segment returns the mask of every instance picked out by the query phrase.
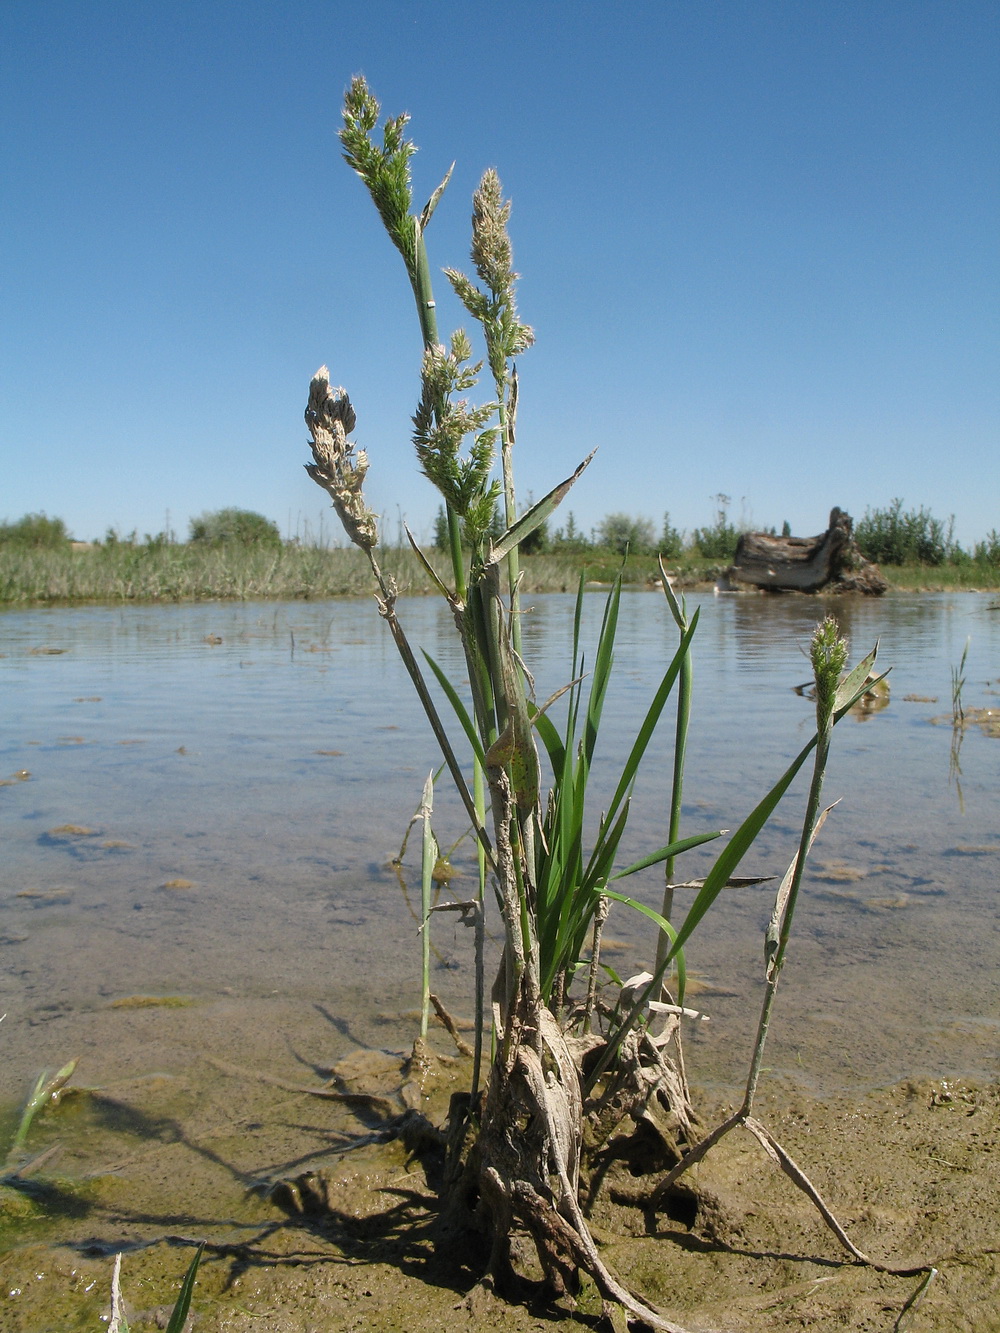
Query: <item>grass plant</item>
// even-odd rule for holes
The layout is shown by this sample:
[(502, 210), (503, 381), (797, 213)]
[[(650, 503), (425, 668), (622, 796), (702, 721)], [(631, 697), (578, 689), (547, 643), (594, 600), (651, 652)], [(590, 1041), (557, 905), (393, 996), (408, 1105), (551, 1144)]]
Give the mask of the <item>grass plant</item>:
[(967, 639), (958, 665), (951, 668), (951, 689), (953, 726), (960, 727), (964, 724), (965, 716), (963, 704), (963, 692), (966, 681), (965, 676), (965, 670), (971, 639)]
[[(312, 379), (306, 411), (313, 457), (307, 472), (330, 495), (348, 536), (368, 561), (378, 603), (435, 734), (479, 844), (483, 878), (477, 908), (477, 939), (487, 910), (498, 912), (504, 946), (492, 995), (493, 1058), (482, 1091), (475, 1073), (470, 1096), (452, 1098), (443, 1202), (445, 1222), (464, 1243), (475, 1233), (487, 1242), (487, 1277), (496, 1290), (519, 1291), (515, 1234), (531, 1237), (549, 1296), (571, 1296), (581, 1272), (591, 1275), (611, 1318), (614, 1308), (655, 1329), (678, 1327), (622, 1286), (602, 1261), (580, 1206), (580, 1172), (586, 1155), (623, 1136), (650, 1134), (679, 1166), (700, 1150), (679, 1048), (685, 972), (684, 950), (808, 759), (815, 758), (799, 851), (781, 886), (768, 938), (768, 972), (760, 1035), (751, 1064), (743, 1122), (748, 1125), (770, 1016), (808, 849), (822, 821), (819, 801), (833, 727), (865, 691), (872, 656), (845, 674), (847, 645), (827, 620), (812, 642), (817, 699), (817, 732), (724, 846), (681, 922), (670, 921), (677, 858), (722, 831), (682, 838), (680, 824), (696, 613), (689, 618), (660, 571), (680, 640), (639, 725), (609, 802), (595, 820), (589, 791), (612, 670), (623, 577), (620, 564), (611, 581), (592, 663), (582, 654), (583, 580), (579, 582), (565, 683), (550, 699), (538, 703), (519, 634), (520, 547), (549, 520), (591, 460), (520, 514), (512, 476), (518, 385), (514, 358), (528, 349), (533, 335), (517, 314), (506, 202), (495, 172), (487, 172), (473, 200), (472, 258), (478, 282), (451, 268), (444, 273), (484, 338), (485, 358), (474, 363), (471, 338), (461, 329), (440, 343), (425, 235), (449, 175), (419, 212), (413, 206), (407, 116), (380, 121), (381, 108), (361, 77), (346, 94), (342, 140), (347, 161), (362, 179), (403, 262), (415, 297), (424, 345), (413, 437), (419, 467), (442, 494), (450, 567), (443, 572), (409, 539), (428, 578), (449, 604), (464, 653), (468, 684), (461, 690), (430, 657), (422, 667), (397, 613), (398, 586), (378, 550), (380, 526), (363, 493), (369, 457), (350, 440), (358, 419), (347, 392), (332, 386), (325, 366)], [(665, 845), (621, 868), (631, 799), (648, 744), (676, 689), (674, 771)], [(653, 921), (659, 942), (655, 972), (599, 985), (601, 931), (613, 899), (630, 903)], [(611, 888), (611, 884), (661, 862), (668, 869), (662, 913)], [(453, 710), (459, 745), (438, 710), (428, 671)], [(487, 362), (492, 394), (478, 406), (469, 399)], [(508, 526), (497, 534), (493, 518), (501, 495)], [(676, 967), (677, 1005), (663, 985)], [(486, 1008), (477, 966), (477, 1013)], [(425, 840), (425, 871), (435, 847)]]
[(19, 1177), (41, 1163), (42, 1158), (48, 1156), (50, 1149), (30, 1161), (24, 1160), (24, 1152), (30, 1131), (35, 1120), (46, 1108), (57, 1104), (63, 1091), (76, 1069), (78, 1059), (73, 1059), (55, 1072), (46, 1069), (40, 1073), (23, 1109), (7, 1152), (0, 1181)]
[[(81, 551), (58, 551), (0, 547), (0, 605), (92, 602), (168, 602), (223, 599), (245, 600), (271, 598), (290, 600), (363, 595), (370, 591), (370, 573), (363, 555), (358, 550), (311, 547), (195, 543), (183, 545), (137, 545), (117, 543)], [(428, 593), (434, 584), (411, 551), (388, 548), (384, 554), (384, 566), (407, 592)]]
[[(0, 607), (71, 603), (174, 602), (203, 600), (310, 599), (368, 595), (370, 588), (370, 567), (362, 552), (352, 547), (331, 549), (291, 544), (277, 547), (202, 544), (131, 545), (123, 542), (80, 550), (0, 546)], [(520, 559), (520, 589), (526, 593), (575, 591), (582, 574), (588, 582), (610, 584), (620, 573), (625, 586), (651, 586), (659, 576), (654, 558), (633, 559), (622, 572), (620, 556), (594, 549), (577, 554), (541, 554)], [(392, 577), (401, 595), (423, 595), (437, 592), (439, 586), (423, 561), (410, 548), (381, 547), (380, 562), (387, 575)], [(424, 558), (438, 576), (445, 576), (451, 568), (450, 554), (429, 550)], [(685, 576), (694, 579), (706, 578), (711, 570), (684, 563)]]
[(964, 796), (962, 786), (962, 777), (961, 754), (966, 728), (966, 712), (963, 701), (963, 693), (966, 682), (965, 671), (971, 639), (967, 638), (959, 663), (951, 668), (951, 697), (952, 703), (951, 726), (951, 739), (949, 757), (949, 783), (954, 782), (960, 808), (964, 811)]

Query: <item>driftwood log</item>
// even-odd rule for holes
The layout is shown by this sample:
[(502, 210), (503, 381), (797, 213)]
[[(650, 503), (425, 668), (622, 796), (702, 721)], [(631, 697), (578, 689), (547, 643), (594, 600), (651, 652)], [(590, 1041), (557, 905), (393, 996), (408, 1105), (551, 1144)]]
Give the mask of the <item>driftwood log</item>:
[(773, 591), (794, 591), (810, 593), (822, 590), (834, 592), (858, 592), (870, 595), (881, 595), (889, 587), (877, 566), (863, 557), (853, 538), (853, 521), (847, 513), (836, 507), (831, 512), (827, 531), (817, 536), (805, 538), (775, 536), (764, 533), (743, 533), (739, 539), (733, 564), (726, 572), (723, 586), (731, 590), (754, 588)]

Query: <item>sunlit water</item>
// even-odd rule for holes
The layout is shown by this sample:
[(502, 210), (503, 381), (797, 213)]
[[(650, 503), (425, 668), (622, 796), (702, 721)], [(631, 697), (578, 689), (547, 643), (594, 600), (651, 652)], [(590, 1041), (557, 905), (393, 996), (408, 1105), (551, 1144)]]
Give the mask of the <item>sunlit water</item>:
[[(309, 604), (265, 603), (31, 610), (0, 615), (0, 779), (31, 773), (0, 788), (3, 851), (0, 915), (0, 1048), (7, 1073), (0, 1097), (19, 1096), (28, 1071), (57, 1063), (91, 1031), (115, 1047), (90, 1058), (143, 1070), (148, 1027), (109, 1007), (124, 996), (173, 994), (191, 999), (176, 1046), (156, 1051), (155, 1062), (188, 1061), (230, 1029), (244, 1063), (275, 1039), (265, 1000), (294, 1028), (294, 1014), (323, 1013), (339, 1051), (358, 1043), (403, 1047), (414, 1033), (406, 1014), (419, 1000), (419, 949), (412, 909), (391, 866), (435, 756), (434, 743), (373, 603), (366, 600)], [(925, 1075), (996, 1075), (1000, 1018), (998, 907), (1000, 740), (968, 727), (956, 756), (951, 725), (951, 672), (969, 639), (963, 700), (967, 708), (1000, 705), (1000, 617), (995, 596), (962, 593), (830, 602), (859, 655), (880, 638), (880, 665), (893, 667), (888, 707), (838, 727), (825, 795), (839, 801), (816, 845), (781, 988), (768, 1061), (821, 1092)], [(826, 604), (815, 599), (705, 596), (695, 650), (695, 698), (687, 771), (684, 832), (736, 827), (812, 733), (812, 704), (794, 690), (810, 676), (802, 648)], [(694, 1078), (729, 1086), (746, 1057), (762, 983), (762, 938), (774, 885), (725, 893), (687, 949), (708, 1022), (694, 1026), (687, 1049)], [(607, 792), (677, 639), (661, 595), (637, 592), (623, 598), (615, 681), (602, 732), (596, 799)], [(525, 653), (541, 700), (566, 681), (573, 598), (538, 596), (524, 622)], [(672, 727), (662, 726), (637, 794), (625, 855), (630, 862), (664, 842)], [(471, 1013), (471, 937), (452, 914), (435, 919), (435, 988), (458, 1013)], [(781, 875), (794, 849), (805, 793), (802, 776), (740, 871)], [(428, 598), (400, 604), (406, 630), (460, 680), (461, 668), (448, 609)], [(650, 962), (653, 946), (645, 918), (621, 906), (610, 920), (608, 961), (623, 973)], [(461, 810), (441, 778), (434, 821), (443, 846), (464, 834)], [(658, 906), (662, 873), (653, 869), (629, 880), (629, 892)], [(469, 841), (455, 849), (456, 893), (472, 889)], [(586, 635), (594, 641), (603, 593), (586, 597)], [(709, 854), (692, 853), (682, 871), (689, 878), (705, 872)]]

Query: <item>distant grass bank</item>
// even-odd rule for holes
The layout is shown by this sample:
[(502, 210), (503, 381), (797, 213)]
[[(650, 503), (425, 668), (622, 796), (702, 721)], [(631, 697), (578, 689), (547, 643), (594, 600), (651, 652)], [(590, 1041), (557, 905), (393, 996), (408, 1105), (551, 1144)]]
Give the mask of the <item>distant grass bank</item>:
[[(371, 572), (362, 552), (355, 549), (327, 549), (289, 545), (270, 547), (231, 545), (126, 545), (121, 543), (84, 549), (29, 549), (0, 546), (0, 606), (205, 600), (308, 599), (371, 595)], [(588, 579), (611, 582), (621, 562), (617, 557), (589, 551), (586, 557), (574, 554), (536, 556), (525, 559), (524, 589), (529, 592), (574, 591), (582, 568)], [(432, 581), (410, 549), (380, 548), (379, 559), (383, 570), (395, 579), (402, 595), (432, 592)], [(641, 584), (655, 577), (655, 559), (644, 556), (629, 563), (627, 582)], [(432, 550), (429, 557), (445, 578), (447, 558)]]
[[(187, 545), (111, 545), (80, 549), (39, 550), (0, 546), (0, 606), (205, 600), (316, 599), (371, 594), (370, 574), (362, 553), (353, 548), (329, 550), (288, 545), (275, 548), (232, 546), (207, 547), (196, 543)], [(620, 558), (612, 553), (590, 550), (523, 557), (524, 592), (574, 591), (582, 570), (589, 581), (610, 582), (620, 568)], [(970, 563), (935, 567), (916, 565), (882, 567), (893, 589), (903, 591), (1000, 589), (1000, 569)], [(392, 574), (403, 594), (421, 594), (432, 590), (431, 581), (411, 551), (383, 547), (379, 559), (386, 572)], [(671, 563), (683, 587), (713, 582), (723, 567), (711, 560), (687, 557)], [(627, 562), (626, 581), (633, 586), (651, 585), (658, 576), (654, 557), (638, 555)]]

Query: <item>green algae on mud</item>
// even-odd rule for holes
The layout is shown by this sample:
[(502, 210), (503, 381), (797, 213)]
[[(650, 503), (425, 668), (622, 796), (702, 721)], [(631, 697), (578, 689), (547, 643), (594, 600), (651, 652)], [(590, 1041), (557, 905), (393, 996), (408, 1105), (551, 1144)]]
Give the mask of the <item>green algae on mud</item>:
[[(592, 1327), (601, 1303), (586, 1281), (574, 1311), (495, 1302), (477, 1285), (482, 1263), (474, 1245), (442, 1244), (432, 1161), (379, 1134), (379, 1115), (267, 1082), (274, 1070), (221, 1074), (217, 1066), (202, 1062), (181, 1076), (137, 1080), (127, 1087), (72, 1099), (42, 1123), (35, 1148), (60, 1138), (65, 1146), (31, 1218), (0, 1232), (0, 1333), (53, 1333), (98, 1327), (108, 1308), (113, 1255), (124, 1252), (122, 1281), (135, 1333), (161, 1327), (197, 1240), (208, 1240), (193, 1305), (198, 1333), (298, 1333), (499, 1328), (524, 1333), (543, 1324), (557, 1333)], [(940, 1272), (910, 1324), (911, 1333), (1000, 1329), (1000, 1269), (993, 1230), (1000, 1210), (1000, 1087), (947, 1081), (903, 1083), (856, 1098), (812, 1100), (789, 1080), (774, 1080), (765, 1091), (759, 1114), (817, 1184), (858, 1245), (882, 1260), (936, 1264)], [(601, 1251), (627, 1281), (691, 1330), (890, 1329), (916, 1283), (851, 1263), (810, 1205), (747, 1138), (731, 1136), (692, 1173), (690, 1194), (653, 1223), (639, 1205), (643, 1181), (621, 1164), (607, 1174), (588, 1212)], [(409, 1074), (389, 1052), (359, 1052), (340, 1064), (342, 1087), (390, 1099)], [(442, 1051), (420, 1093), (419, 1109), (440, 1124), (449, 1095), (464, 1086), (468, 1068)], [(289, 1058), (279, 1072), (288, 1083), (324, 1086)], [(275, 1180), (298, 1182), (297, 1193), (268, 1190)], [(726, 1110), (696, 1098), (710, 1121)]]

